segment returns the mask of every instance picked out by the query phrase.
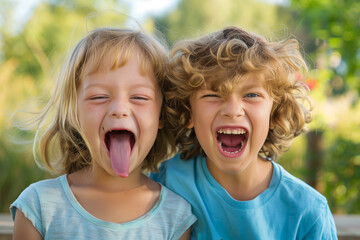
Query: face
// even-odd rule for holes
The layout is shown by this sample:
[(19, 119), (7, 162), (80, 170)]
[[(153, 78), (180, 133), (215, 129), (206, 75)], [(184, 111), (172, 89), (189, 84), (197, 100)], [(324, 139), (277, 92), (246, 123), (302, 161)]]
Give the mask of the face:
[(78, 90), (78, 115), (81, 128), (89, 144), (89, 147), (92, 151), (94, 168), (105, 172), (111, 175), (126, 177), (134, 171), (141, 171), (142, 162), (145, 158), (150, 150), (156, 138), (160, 123), (159, 120), (162, 101), (162, 96), (153, 73), (149, 73), (143, 76), (140, 72), (140, 65), (136, 55), (130, 58), (126, 65), (115, 70), (116, 71), (105, 70), (89, 75), (85, 76)]
[(202, 148), (205, 152), (207, 156), (207, 164), (210, 171), (214, 176), (217, 172), (235, 174), (245, 171), (252, 163), (258, 159), (258, 154), (268, 134), (271, 109), (273, 103), (268, 93), (263, 85), (263, 81), (253, 76), (249, 76), (241, 80), (231, 94), (225, 97), (221, 93), (212, 91), (207, 89), (201, 89), (194, 93), (190, 100), (191, 112), (191, 118), (189, 126), (194, 128), (197, 138)]

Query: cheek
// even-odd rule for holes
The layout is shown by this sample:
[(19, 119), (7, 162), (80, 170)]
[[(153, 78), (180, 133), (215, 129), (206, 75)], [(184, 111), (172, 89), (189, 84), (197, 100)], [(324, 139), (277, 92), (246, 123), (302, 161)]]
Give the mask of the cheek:
[(87, 111), (84, 111), (84, 109), (82, 109), (78, 111), (78, 117), (80, 126), (84, 132), (87, 128), (88, 123), (89, 125), (90, 119), (88, 115), (87, 116)]
[(201, 106), (196, 106), (192, 108), (191, 115), (192, 120), (195, 125), (199, 125), (206, 124), (208, 121), (209, 123), (212, 118), (213, 120), (212, 114), (213, 116), (212, 108), (205, 105), (199, 105)]
[(270, 126), (270, 112), (264, 111), (260, 111), (257, 113), (257, 117), (255, 122), (253, 122), (254, 133), (256, 132), (256, 138), (264, 142), (268, 134)]
[(78, 116), (77, 117), (79, 120), (80, 125), (83, 125), (85, 121), (86, 123), (87, 115), (92, 111), (87, 108), (85, 104), (79, 103), (78, 102), (77, 108), (77, 112)]
[(212, 139), (210, 136), (212, 125), (211, 126), (212, 121), (210, 120), (213, 120), (210, 115), (205, 113), (207, 111), (203, 111), (204, 113), (192, 116), (192, 125), (194, 128), (195, 133), (197, 138), (200, 142), (203, 142)]
[(256, 119), (258, 126), (260, 125), (263, 129), (269, 128), (270, 122), (270, 112), (264, 111), (259, 111), (257, 114), (258, 117)]
[(136, 109), (134, 109), (135, 117), (136, 115), (137, 120), (142, 127), (149, 130), (155, 128), (156, 128), (156, 132), (161, 125), (160, 119), (161, 107), (157, 106), (151, 106), (153, 107), (146, 106), (148, 107), (143, 107)]
[(94, 108), (87, 106), (83, 106), (80, 104), (78, 108), (78, 116), (77, 116), (80, 127), (80, 128), (85, 136), (89, 142), (93, 142), (98, 138), (94, 137), (99, 133), (102, 123), (103, 115), (104, 113), (100, 111), (96, 108)]

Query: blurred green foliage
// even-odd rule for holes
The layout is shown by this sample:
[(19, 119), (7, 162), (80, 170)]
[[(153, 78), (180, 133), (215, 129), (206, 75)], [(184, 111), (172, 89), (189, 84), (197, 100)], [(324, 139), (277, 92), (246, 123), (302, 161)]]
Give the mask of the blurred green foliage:
[(306, 47), (310, 53), (316, 53), (318, 48), (323, 45), (327, 55), (334, 56), (330, 59), (329, 66), (335, 76), (342, 78), (343, 84), (334, 84), (337, 78), (333, 77), (328, 83), (332, 85), (332, 93), (338, 93), (343, 94), (346, 90), (353, 89), (360, 93), (360, 17), (360, 1), (356, 0), (323, 0), (319, 1), (309, 0), (292, 0), (292, 8), (294, 15), (300, 19), (302, 28), (307, 30), (310, 41), (306, 42)]
[(338, 136), (329, 147), (328, 160), (325, 170), (324, 177), (326, 179), (324, 189), (324, 194), (327, 196), (333, 211), (348, 213), (359, 213), (360, 205), (359, 197), (360, 175), (360, 156), (359, 152), (360, 146), (360, 142), (355, 142), (341, 136)]
[(311, 69), (309, 78), (314, 81), (315, 85), (311, 92), (315, 105), (315, 119), (310, 126), (312, 130), (317, 130), (323, 132), (323, 155), (321, 172), (318, 181), (318, 188), (327, 198), (333, 212), (342, 213), (360, 213), (360, 194), (359, 190), (360, 176), (360, 104), (359, 100), (360, 82), (360, 2), (356, 0), (337, 0), (333, 1), (327, 0), (316, 1), (308, 0), (292, 0), (291, 11), (299, 20), (301, 32), (307, 31), (303, 36), (305, 50), (308, 56)]
[[(172, 45), (177, 39), (197, 37), (229, 25), (236, 25), (265, 36), (273, 40), (288, 37), (295, 37), (300, 43), (310, 67), (310, 73), (305, 80), (311, 88), (311, 94), (314, 100), (314, 120), (309, 127), (311, 132), (319, 132), (319, 150), (317, 154), (319, 169), (309, 169), (310, 154), (308, 144), (311, 133), (295, 139), (292, 148), (278, 161), (291, 173), (305, 180), (315, 177), (316, 181), (315, 187), (326, 196), (334, 213), (360, 213), (360, 193), (358, 188), (360, 179), (360, 107), (359, 99), (360, 83), (360, 2), (356, 0), (293, 0), (285, 5), (275, 5), (254, 0), (180, 0), (177, 7), (160, 16), (146, 19), (143, 25), (149, 31), (153, 31), (154, 25)], [(31, 141), (34, 132), (20, 130), (13, 127), (14, 123), (24, 120), (32, 116), (21, 112), (37, 111), (43, 106), (49, 95), (57, 69), (69, 50), (88, 30), (101, 25), (121, 26), (126, 25), (129, 19), (126, 15), (129, 8), (123, 1), (109, 0), (44, 0), (34, 9), (33, 14), (20, 25), (16, 19), (15, 2), (8, 0), (0, 0), (0, 211), (7, 212), (9, 205), (28, 184), (51, 176), (38, 168), (33, 160)]]
[(182, 0), (176, 9), (169, 13), (156, 19), (156, 27), (165, 34), (169, 42), (172, 43), (182, 38), (195, 37), (215, 31), (227, 25), (238, 25), (252, 31), (260, 32), (266, 35), (275, 30), (284, 29), (286, 18), (278, 16), (279, 7), (262, 1), (246, 0), (239, 1), (233, 0)]

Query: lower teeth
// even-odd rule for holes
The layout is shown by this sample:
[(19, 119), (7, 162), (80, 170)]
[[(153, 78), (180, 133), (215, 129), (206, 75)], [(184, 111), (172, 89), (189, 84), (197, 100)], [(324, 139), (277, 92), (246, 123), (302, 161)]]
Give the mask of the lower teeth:
[(223, 149), (222, 144), (223, 143), (219, 142), (220, 148), (226, 153), (228, 153), (233, 154), (238, 153), (243, 149), (244, 145), (244, 144), (242, 141), (240, 149), (234, 152), (229, 152)]

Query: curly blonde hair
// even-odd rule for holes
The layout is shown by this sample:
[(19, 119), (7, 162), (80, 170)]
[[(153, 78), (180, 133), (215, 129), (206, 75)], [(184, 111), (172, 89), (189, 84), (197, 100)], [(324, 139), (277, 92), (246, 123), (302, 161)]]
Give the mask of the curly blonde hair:
[[(163, 92), (169, 82), (166, 79), (166, 70), (168, 66), (168, 55), (164, 45), (157, 40), (139, 31), (116, 28), (98, 28), (91, 32), (77, 44), (65, 62), (61, 70), (56, 82), (53, 93), (48, 103), (36, 120), (37, 126), (36, 138), (40, 138), (40, 143), (39, 150), (43, 165), (51, 172), (60, 173), (71, 173), (91, 165), (92, 161), (91, 153), (86, 140), (81, 130), (77, 114), (77, 90), (81, 82), (85, 75), (90, 74), (104, 67), (104, 59), (110, 58), (113, 70), (126, 64), (131, 55), (137, 54), (143, 73), (152, 71), (157, 79), (160, 90)], [(166, 126), (158, 130), (158, 134), (154, 144), (143, 163), (143, 170), (156, 170), (159, 162), (169, 157), (173, 149), (171, 134)], [(160, 120), (165, 123), (167, 114), (163, 114), (166, 109), (164, 98)], [(41, 136), (40, 129), (49, 118), (50, 124)]]
[(229, 27), (194, 40), (183, 40), (176, 43), (173, 48), (170, 57), (170, 65), (168, 75), (172, 85), (166, 93), (168, 104), (172, 110), (169, 114), (169, 124), (176, 138), (176, 144), (184, 159), (188, 159), (199, 154), (205, 155), (196, 137), (194, 129), (187, 128), (191, 115), (190, 97), (200, 88), (207, 87), (214, 91), (218, 91), (225, 95), (231, 93), (233, 87), (240, 78), (250, 82), (252, 78), (246, 78), (250, 74), (255, 74), (263, 79), (267, 90), (273, 101), (270, 119), (270, 128), (266, 140), (259, 153), (264, 156), (276, 160), (281, 154), (289, 148), (293, 139), (305, 130), (305, 124), (311, 122), (311, 102), (307, 95), (308, 89), (305, 83), (299, 79), (299, 74), (306, 75), (307, 71), (307, 66), (299, 50), (298, 42), (294, 39), (276, 42), (271, 42), (261, 37), (236, 27)]

